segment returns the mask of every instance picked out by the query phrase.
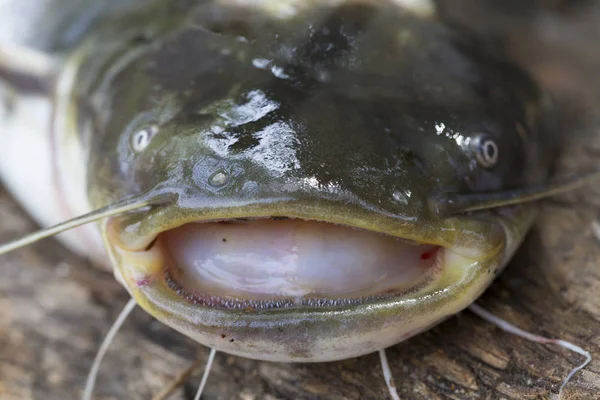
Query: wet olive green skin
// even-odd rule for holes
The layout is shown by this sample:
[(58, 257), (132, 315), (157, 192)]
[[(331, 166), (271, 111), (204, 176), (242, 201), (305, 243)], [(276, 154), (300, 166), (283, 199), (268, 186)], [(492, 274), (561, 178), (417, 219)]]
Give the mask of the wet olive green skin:
[[(518, 187), (545, 179), (547, 164), (541, 157), (545, 152), (536, 120), (539, 105), (534, 88), (517, 72), (459, 49), (449, 31), (435, 23), (415, 20), (392, 7), (373, 9), (362, 6), (347, 6), (337, 10), (315, 11), (292, 22), (271, 20), (258, 11), (233, 9), (212, 20), (207, 15), (211, 2), (189, 2), (201, 4), (183, 6), (166, 21), (154, 21), (138, 26), (118, 21), (82, 40), (83, 46), (94, 47), (82, 64), (77, 87), (81, 118), (95, 119), (91, 142), (89, 186), (97, 206), (162, 185), (193, 196), (230, 200), (246, 195), (265, 198), (278, 193), (305, 196), (311, 187), (292, 190), (283, 187), (314, 177), (325, 188), (335, 186), (334, 195), (347, 194), (408, 219), (426, 217), (425, 199), (435, 191), (480, 191)], [(482, 168), (457, 143), (455, 135), (471, 136), (483, 131), (496, 140), (501, 156), (499, 165), (489, 170)], [(143, 154), (135, 155), (130, 144), (132, 134), (150, 124), (157, 124), (161, 130)], [(210, 186), (208, 177), (222, 169), (232, 177), (224, 187)], [(407, 205), (398, 205), (391, 193), (408, 189), (412, 192)], [(136, 18), (128, 14), (127, 21), (154, 17), (148, 10)], [(271, 68), (281, 69), (289, 78), (276, 78)], [(255, 66), (263, 60), (272, 60), (265, 69)], [(437, 134), (435, 126), (444, 123), (444, 134)], [(261, 116), (261, 107), (274, 109)]]
[[(548, 169), (546, 140), (540, 141), (539, 98), (532, 84), (516, 70), (473, 52), (437, 22), (418, 20), (392, 6), (348, 5), (334, 9), (315, 7), (291, 20), (278, 21), (256, 10), (218, 8), (209, 2), (183, 2), (164, 19), (151, 7), (127, 17), (147, 23), (136, 25), (109, 18), (103, 29), (90, 29), (79, 43), (80, 64), (76, 96), (81, 124), (93, 121), (92, 135), (81, 139), (90, 144), (88, 193), (95, 208), (141, 193), (175, 192), (180, 196), (177, 204), (154, 211), (118, 219), (122, 241), (132, 246), (167, 229), (195, 220), (280, 216), (324, 220), (443, 245), (497, 247), (499, 242), (489, 239), (501, 218), (508, 238), (519, 243), (532, 222), (533, 208), (526, 206), (451, 218), (438, 217), (430, 200), (440, 193), (484, 191), (521, 187), (544, 180)], [(141, 305), (160, 319), (190, 335), (197, 329), (217, 337), (224, 331), (242, 340), (289, 341), (288, 328), (300, 331), (289, 352), (299, 361), (319, 359), (310, 354), (310, 336), (351, 333), (381, 325), (382, 330), (402, 316), (407, 319), (443, 308), (444, 302), (462, 297), (463, 307), (480, 294), (469, 290), (472, 281), (484, 288), (512, 254), (513, 247), (482, 266), (447, 297), (435, 296), (403, 312), (404, 302), (379, 302), (322, 310), (317, 307), (259, 311), (241, 316), (200, 306), (191, 309), (167, 287), (161, 287), (158, 310), (148, 296)], [(460, 142), (483, 131), (496, 141), (501, 157), (497, 166), (485, 170)], [(131, 143), (136, 132), (150, 126), (159, 127), (147, 148), (136, 154)], [(155, 2), (162, 17), (166, 2)], [(247, 351), (231, 352), (252, 357)]]

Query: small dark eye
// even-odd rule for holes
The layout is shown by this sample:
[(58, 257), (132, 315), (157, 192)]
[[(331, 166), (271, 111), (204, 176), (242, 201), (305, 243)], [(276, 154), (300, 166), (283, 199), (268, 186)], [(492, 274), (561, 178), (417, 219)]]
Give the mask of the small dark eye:
[(131, 144), (134, 152), (139, 153), (143, 151), (149, 144), (152, 138), (158, 133), (159, 129), (157, 125), (148, 125), (136, 131), (133, 135), (131, 139)]
[(489, 136), (483, 134), (475, 137), (471, 142), (471, 148), (474, 155), (480, 165), (485, 168), (490, 168), (496, 165), (498, 161), (499, 153), (497, 145)]

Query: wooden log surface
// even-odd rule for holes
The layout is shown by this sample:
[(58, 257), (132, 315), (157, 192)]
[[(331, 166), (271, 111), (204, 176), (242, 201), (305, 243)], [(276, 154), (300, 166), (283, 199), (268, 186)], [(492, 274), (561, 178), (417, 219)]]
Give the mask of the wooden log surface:
[[(128, 298), (126, 293), (110, 274), (101, 272), (51, 239), (0, 258), (0, 399), (77, 399), (81, 394), (89, 368), (102, 339)], [(596, 359), (565, 388), (562, 399), (600, 399), (600, 242), (594, 234), (592, 222), (600, 217), (600, 187), (599, 183), (543, 204), (538, 223), (510, 265), (478, 302), (498, 316), (535, 333), (569, 340), (589, 350)], [(468, 312), (464, 312), (429, 331), (389, 349), (387, 353), (400, 395), (404, 399), (550, 399), (557, 392), (562, 380), (573, 366), (581, 362), (583, 357), (554, 346), (531, 343), (503, 332)], [(254, 361), (218, 353), (204, 396), (205, 399), (384, 399), (389, 398), (376, 354), (340, 362), (315, 364), (283, 364)], [(100, 371), (95, 399), (149, 399), (168, 385), (198, 358), (203, 363), (209, 351), (157, 322), (138, 308), (115, 340)], [(600, 153), (599, 121), (590, 118), (588, 122), (573, 127), (573, 131), (585, 132), (568, 149), (559, 164), (558, 172), (581, 171), (595, 167)], [(0, 191), (0, 243), (36, 229), (36, 225), (5, 191)], [(202, 366), (173, 394), (172, 399), (192, 399), (202, 372)]]

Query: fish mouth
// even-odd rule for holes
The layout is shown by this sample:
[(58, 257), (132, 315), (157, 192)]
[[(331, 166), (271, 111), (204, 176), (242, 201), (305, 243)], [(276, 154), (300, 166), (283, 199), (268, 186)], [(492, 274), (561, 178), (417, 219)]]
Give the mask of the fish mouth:
[(439, 237), (416, 240), (413, 235), (391, 234), (358, 226), (327, 221), (284, 216), (266, 216), (185, 222), (150, 236), (134, 245), (125, 243), (114, 228), (108, 239), (118, 258), (117, 264), (132, 287), (140, 288), (160, 280), (185, 301), (204, 307), (231, 309), (271, 309), (291, 307), (332, 307), (373, 302), (399, 297), (426, 287), (442, 277), (445, 268), (476, 264), (496, 257), (501, 250), (502, 241), (496, 240), (490, 249), (488, 237), (485, 242), (489, 246), (461, 247), (457, 238), (451, 243)]
[(229, 221), (187, 224), (160, 234), (155, 244), (164, 260), (166, 278), (170, 287), (197, 304), (211, 307), (242, 308), (250, 307), (263, 309), (281, 307), (327, 305), (375, 300), (394, 296), (419, 287), (436, 277), (443, 263), (444, 251), (438, 246), (323, 222), (278, 218), (247, 221)]
[(168, 211), (163, 214), (145, 214), (131, 220), (112, 219), (107, 222), (104, 237), (113, 261), (115, 275), (142, 308), (162, 322), (202, 344), (224, 352), (249, 358), (281, 362), (314, 362), (338, 360), (367, 354), (403, 341), (465, 308), (486, 289), (509, 256), (505, 229), (497, 221), (467, 217), (427, 220), (383, 213), (378, 210), (324, 203), (299, 208), (298, 203), (285, 205), (273, 215), (274, 204), (244, 208), (237, 206), (209, 211)]

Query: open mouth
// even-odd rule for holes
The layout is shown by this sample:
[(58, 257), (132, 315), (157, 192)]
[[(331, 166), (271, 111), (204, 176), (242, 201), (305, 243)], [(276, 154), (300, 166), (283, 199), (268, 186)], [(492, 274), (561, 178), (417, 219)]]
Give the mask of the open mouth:
[(418, 286), (434, 274), (443, 257), (438, 246), (422, 244), (376, 233), (321, 222), (288, 219), (284, 220), (258, 220), (243, 222), (235, 221), (224, 223), (193, 223), (165, 232), (158, 237), (166, 262), (166, 272), (171, 278), (171, 283), (197, 300), (221, 298), (230, 300), (300, 304), (318, 299), (331, 300), (379, 297), (405, 291)]
[[(189, 223), (160, 233), (151, 247), (142, 253), (120, 250), (122, 261), (129, 265), (146, 263), (162, 269), (164, 278), (170, 288), (189, 301), (199, 305), (224, 308), (241, 308), (250, 307), (263, 309), (296, 306), (320, 306), (349, 304), (398, 296), (418, 289), (435, 279), (444, 264), (445, 249), (436, 245), (421, 243), (380, 233), (324, 222), (285, 218), (260, 219)], [(137, 279), (138, 286), (147, 284), (149, 280), (147, 276)]]
[(260, 209), (210, 210), (210, 215), (194, 209), (189, 215), (167, 213), (144, 215), (136, 219), (115, 219), (108, 222), (106, 238), (109, 242), (116, 275), (142, 308), (166, 324), (205, 345), (245, 357), (287, 362), (329, 361), (366, 354), (402, 341), (464, 308), (488, 286), (502, 262), (504, 251), (504, 233), (499, 224), (475, 219), (450, 219), (419, 224), (376, 213), (349, 213), (351, 208), (335, 207), (303, 210), (283, 204), (282, 213), (270, 214)]

